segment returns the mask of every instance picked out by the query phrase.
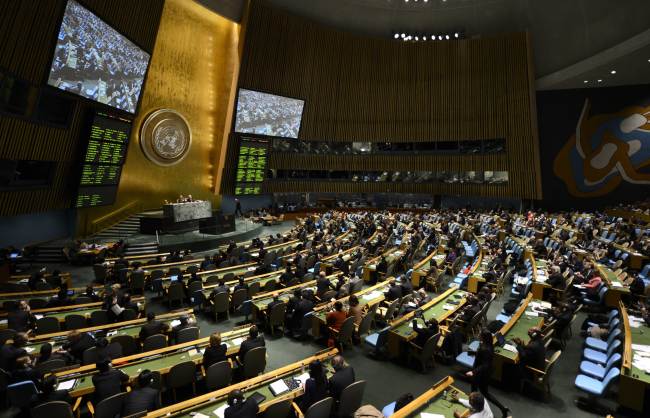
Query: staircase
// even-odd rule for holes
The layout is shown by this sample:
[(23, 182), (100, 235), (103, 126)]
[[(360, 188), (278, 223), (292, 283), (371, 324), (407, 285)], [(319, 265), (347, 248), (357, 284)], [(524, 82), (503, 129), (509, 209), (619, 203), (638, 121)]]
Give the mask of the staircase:
[(41, 246), (37, 246), (35, 250), (35, 254), (31, 258), (33, 263), (67, 263), (67, 260), (63, 253), (63, 245), (45, 244)]
[(130, 256), (150, 254), (155, 254), (159, 252), (159, 246), (157, 242), (146, 242), (144, 243), (129, 243), (126, 248), (124, 252), (124, 256)]
[(115, 241), (126, 238), (139, 232), (139, 228), (141, 215), (136, 214), (130, 216), (122, 221), (94, 235), (93, 238), (97, 238), (108, 241)]

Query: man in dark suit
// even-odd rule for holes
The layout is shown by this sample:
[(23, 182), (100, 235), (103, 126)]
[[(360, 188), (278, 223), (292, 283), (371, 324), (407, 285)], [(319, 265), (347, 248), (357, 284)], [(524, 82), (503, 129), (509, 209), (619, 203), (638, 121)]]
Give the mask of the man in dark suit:
[(224, 418), (256, 418), (259, 411), (259, 406), (255, 400), (251, 398), (245, 400), (243, 394), (239, 389), (236, 389), (228, 395), (227, 405), (228, 405), (224, 412)]
[(326, 276), (326, 272), (320, 272), (317, 281), (316, 286), (317, 284), (317, 294), (320, 298), (326, 291), (333, 289), (333, 287), (330, 281)]
[(147, 368), (138, 375), (138, 388), (130, 392), (126, 399), (122, 412), (122, 416), (126, 416), (145, 411), (152, 411), (161, 407), (159, 390), (152, 388), (151, 385), (153, 382), (153, 375)]
[(551, 274), (548, 278), (547, 283), (552, 287), (556, 289), (564, 289), (566, 286), (566, 281), (565, 277), (561, 274), (559, 266), (551, 266)]
[(129, 377), (125, 373), (118, 369), (113, 369), (109, 361), (108, 360), (104, 360), (96, 364), (98, 372), (97, 374), (93, 375), (92, 380), (95, 390), (94, 397), (95, 405), (108, 397), (121, 393), (122, 389), (122, 385), (129, 381)]
[(226, 286), (224, 279), (220, 279), (217, 286), (215, 287), (211, 293), (210, 298), (213, 299), (216, 295), (220, 293), (224, 293), (229, 294), (230, 290), (228, 286)]
[(180, 319), (180, 324), (176, 325), (172, 330), (172, 336), (173, 340), (177, 343), (178, 337), (179, 332), (183, 330), (184, 329), (191, 327), (190, 321), (188, 316), (187, 315), (183, 315)]
[(398, 285), (395, 279), (392, 279), (389, 284), (389, 288), (387, 292), (385, 294), (385, 300), (389, 302), (398, 299), (402, 297), (402, 290), (401, 286)]
[(413, 287), (412, 282), (405, 277), (406, 276), (401, 276), (400, 279), (400, 285), (403, 297), (409, 294), (413, 291)]
[(280, 300), (277, 294), (275, 294), (272, 299), (272, 301), (268, 304), (267, 309), (269, 315), (272, 309), (272, 308), (276, 306), (285, 303), (281, 300)]
[(529, 344), (525, 344), (521, 339), (517, 338), (513, 339), (513, 341), (516, 345), (520, 360), (520, 365), (522, 372), (526, 373), (526, 365), (539, 370), (545, 370), (545, 359), (546, 349), (543, 340), (543, 335), (538, 327), (533, 327), (528, 330), (528, 335), (530, 338)]
[(169, 329), (168, 325), (157, 320), (154, 312), (149, 312), (147, 315), (147, 322), (141, 328), (139, 335), (140, 341), (143, 342), (147, 337), (158, 334), (165, 334)]
[(249, 328), (249, 335), (247, 339), (241, 343), (240, 349), (238, 353), (238, 358), (239, 362), (243, 364), (245, 357), (246, 353), (254, 348), (261, 347), (265, 347), (265, 342), (263, 337), (259, 335), (258, 327), (254, 325)]
[(26, 332), (29, 330), (34, 328), (36, 322), (35, 318), (31, 313), (30, 308), (26, 301), (20, 301), (19, 305), (12, 311), (8, 313), (7, 318), (8, 323), (7, 324), (9, 329), (12, 329), (18, 332)]
[(12, 344), (4, 344), (0, 349), (0, 368), (8, 372), (13, 372), (16, 367), (16, 363), (17, 359), (28, 355), (24, 347), (26, 346), (28, 339), (27, 334), (21, 332), (14, 335)]
[(287, 266), (285, 270), (286, 271), (281, 274), (279, 279), (281, 284), (286, 285), (295, 277), (292, 270), (291, 265), (287, 265)]
[(96, 342), (94, 338), (89, 334), (85, 332), (81, 333), (76, 330), (72, 330), (67, 336), (67, 343), (61, 347), (65, 350), (76, 359), (83, 362), (83, 352), (87, 349), (95, 346)]
[(332, 360), (332, 367), (334, 368), (335, 372), (329, 380), (329, 391), (334, 399), (339, 400), (342, 392), (346, 387), (355, 382), (355, 374), (353, 368), (345, 363), (344, 359), (341, 355), (337, 355)]

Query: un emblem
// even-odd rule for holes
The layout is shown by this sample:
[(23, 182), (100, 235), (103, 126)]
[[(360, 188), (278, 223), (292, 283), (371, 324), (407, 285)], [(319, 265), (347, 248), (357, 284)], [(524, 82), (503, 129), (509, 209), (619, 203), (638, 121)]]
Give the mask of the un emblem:
[(191, 131), (187, 120), (179, 113), (170, 109), (159, 109), (147, 116), (142, 126), (140, 134), (140, 144), (143, 152), (149, 160), (159, 165), (166, 166), (177, 164), (187, 155), (191, 145)]

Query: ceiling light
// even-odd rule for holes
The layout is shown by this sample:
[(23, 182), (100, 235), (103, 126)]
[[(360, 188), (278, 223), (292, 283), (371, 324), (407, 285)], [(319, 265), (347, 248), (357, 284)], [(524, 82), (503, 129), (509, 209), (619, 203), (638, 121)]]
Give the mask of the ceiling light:
[(415, 36), (415, 41), (419, 41), (419, 37), (417, 36)]
[(404, 34), (403, 32), (401, 35), (402, 38), (405, 38), (406, 36), (405, 32)]
[(427, 39), (427, 37), (425, 36), (423, 36), (423, 40), (426, 41)]
[(438, 37), (439, 40), (442, 40), (443, 38), (442, 34), (441, 36), (440, 34)]
[(397, 39), (401, 36), (399, 34), (395, 33), (394, 35), (394, 39)]
[(598, 79), (597, 82), (600, 83), (602, 82), (602, 79)]
[(445, 37), (446, 40), (449, 40), (450, 38), (449, 34), (448, 36), (447, 34)]
[(586, 85), (589, 81), (588, 80), (584, 80), (584, 82)]
[(459, 38), (459, 33), (457, 32), (455, 33), (454, 34), (455, 38)]
[(617, 73), (616, 70), (612, 70), (611, 73), (612, 74), (616, 74)]

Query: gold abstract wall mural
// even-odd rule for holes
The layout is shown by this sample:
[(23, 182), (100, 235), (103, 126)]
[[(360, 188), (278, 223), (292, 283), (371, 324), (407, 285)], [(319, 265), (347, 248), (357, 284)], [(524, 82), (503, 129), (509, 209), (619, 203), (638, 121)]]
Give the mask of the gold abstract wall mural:
[[(211, 200), (215, 209), (219, 204), (218, 196), (214, 194), (214, 166), (221, 156), (224, 129), (232, 85), (238, 59), (239, 25), (228, 20), (204, 8), (195, 2), (186, 0), (166, 0), (140, 106), (133, 125), (127, 160), (124, 167), (116, 201), (113, 206), (79, 210), (77, 235), (86, 235), (118, 221), (130, 214), (146, 209), (158, 208), (164, 199), (175, 199), (179, 193), (190, 194), (197, 199)], [(142, 122), (152, 112), (161, 108), (172, 109), (180, 113), (186, 118), (191, 130), (192, 142), (187, 155), (177, 164), (170, 166), (161, 166), (149, 160), (140, 149), (139, 138)]]
[(575, 131), (557, 156), (554, 163), (554, 172), (566, 185), (571, 195), (578, 197), (594, 197), (606, 195), (625, 182), (641, 186), (650, 184), (650, 175), (643, 169), (650, 164), (650, 106), (628, 106), (615, 113), (601, 114), (590, 114), (590, 101), (586, 100)]

